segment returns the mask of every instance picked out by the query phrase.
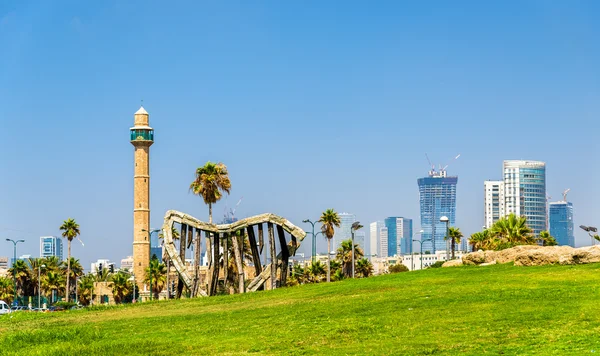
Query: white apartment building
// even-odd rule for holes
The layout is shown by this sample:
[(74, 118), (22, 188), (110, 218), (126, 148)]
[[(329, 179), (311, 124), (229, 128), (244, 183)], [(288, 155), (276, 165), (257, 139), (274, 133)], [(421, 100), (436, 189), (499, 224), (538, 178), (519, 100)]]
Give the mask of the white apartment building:
[(505, 215), (505, 210), (504, 181), (484, 181), (484, 225), (486, 229), (491, 227), (493, 224)]

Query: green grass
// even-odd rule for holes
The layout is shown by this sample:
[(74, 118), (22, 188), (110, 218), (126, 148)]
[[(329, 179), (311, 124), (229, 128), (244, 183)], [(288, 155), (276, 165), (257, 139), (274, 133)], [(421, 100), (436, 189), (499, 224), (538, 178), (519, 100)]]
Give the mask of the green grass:
[(453, 354), (468, 355), (571, 355), (600, 354), (600, 264), (573, 266), (515, 267), (509, 265), (478, 267), (444, 268), (333, 283), (295, 287), (251, 294), (112, 307), (105, 310), (86, 310), (44, 314), (18, 313), (0, 318), (0, 354), (112, 355), (154, 354), (158, 355), (235, 354), (308, 354), (443, 355)]

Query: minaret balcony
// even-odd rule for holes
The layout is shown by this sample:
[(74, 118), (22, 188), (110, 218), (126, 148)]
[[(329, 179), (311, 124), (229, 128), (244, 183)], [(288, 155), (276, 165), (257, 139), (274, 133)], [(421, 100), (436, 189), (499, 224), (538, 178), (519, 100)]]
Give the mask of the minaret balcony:
[(152, 129), (148, 129), (132, 128), (130, 131), (130, 139), (132, 143), (138, 141), (148, 141), (153, 142), (154, 140), (154, 133)]

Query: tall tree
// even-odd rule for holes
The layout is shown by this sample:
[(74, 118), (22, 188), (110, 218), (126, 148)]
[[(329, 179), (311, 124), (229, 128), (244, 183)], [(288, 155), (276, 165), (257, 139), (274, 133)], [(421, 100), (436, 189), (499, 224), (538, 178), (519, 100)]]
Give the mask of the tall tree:
[(541, 231), (539, 236), (538, 240), (541, 241), (543, 246), (554, 246), (558, 245), (558, 244), (554, 237), (550, 235), (551, 234), (547, 231)]
[(166, 273), (167, 273), (165, 264), (160, 262), (157, 258), (152, 258), (149, 265), (145, 270), (144, 283), (148, 284), (153, 295), (155, 300), (158, 300), (160, 292), (164, 289), (166, 281)]
[(370, 261), (366, 258), (363, 258), (357, 261), (357, 273), (363, 277), (368, 277), (372, 275), (373, 273), (373, 266)]
[[(76, 279), (84, 274), (83, 268), (79, 260), (73, 257), (70, 257), (69, 261), (62, 261), (60, 267), (66, 277), (68, 275), (70, 289), (68, 290), (69, 295), (72, 291), (71, 290), (75, 284)], [(70, 262), (70, 270), (68, 268)]]
[(116, 304), (121, 304), (128, 295), (132, 293), (132, 283), (129, 281), (130, 275), (123, 272), (120, 272), (113, 274), (112, 279), (110, 286), (112, 290), (114, 299)]
[(331, 240), (334, 236), (335, 232), (335, 227), (340, 227), (341, 221), (337, 213), (334, 209), (328, 209), (324, 212), (323, 212), (318, 222), (322, 223), (321, 229), (323, 234), (327, 239), (328, 244), (327, 259), (327, 282), (331, 282), (331, 263), (330, 259), (331, 249)]
[(190, 184), (190, 189), (194, 194), (202, 197), (205, 204), (208, 204), (209, 208), (209, 223), (212, 223), (212, 205), (221, 199), (223, 192), (230, 193), (231, 183), (228, 174), (227, 167), (222, 163), (214, 163), (209, 161), (202, 167), (197, 168), (194, 181)]
[(78, 292), (78, 302), (85, 306), (89, 305), (94, 296), (93, 294), (94, 288), (94, 284), (95, 278), (91, 273), (85, 275), (79, 279)]
[(14, 281), (10, 278), (4, 277), (0, 277), (0, 300), (1, 300), (5, 301), (8, 305), (12, 304), (13, 299), (14, 295)]
[[(61, 273), (57, 271), (49, 271), (44, 275), (42, 275), (41, 283), (41, 287), (45, 295), (48, 295), (48, 292), (52, 293), (58, 290), (64, 286), (65, 276)], [(51, 301), (54, 301), (53, 297)]]
[(460, 243), (463, 236), (463, 235), (459, 228), (455, 227), (449, 227), (448, 232), (448, 236), (445, 237), (445, 239), (450, 238), (451, 240), (451, 247), (452, 259), (456, 258), (455, 257), (455, 246)]
[(26, 285), (30, 278), (29, 272), (29, 268), (24, 260), (19, 259), (14, 262), (12, 267), (8, 270), (11, 276), (13, 276), (16, 281), (17, 295), (25, 293), (25, 289)]
[[(73, 239), (80, 235), (80, 227), (73, 218), (69, 218), (63, 222), (59, 229), (62, 231), (62, 236), (68, 240), (67, 270), (67, 276), (71, 275), (70, 271), (71, 253), (71, 243)], [(69, 301), (69, 277), (66, 280), (66, 301)]]
[[(342, 270), (344, 274), (348, 277), (350, 277), (352, 273), (352, 239), (342, 241), (340, 246), (337, 250), (336, 259), (342, 263)], [(362, 258), (364, 254), (363, 250), (359, 246), (358, 244), (354, 244), (354, 249), (355, 261)]]
[(323, 280), (323, 276), (325, 273), (325, 269), (321, 262), (317, 260), (305, 269), (308, 273), (308, 278), (310, 282), (315, 283), (321, 282)]
[(526, 225), (526, 216), (520, 216), (518, 217), (514, 214), (510, 214), (509, 216), (499, 220), (492, 226), (491, 231), (492, 235), (493, 235), (500, 240), (498, 248), (502, 248), (513, 247), (519, 245), (536, 244), (535, 239), (532, 234), (532, 230)]

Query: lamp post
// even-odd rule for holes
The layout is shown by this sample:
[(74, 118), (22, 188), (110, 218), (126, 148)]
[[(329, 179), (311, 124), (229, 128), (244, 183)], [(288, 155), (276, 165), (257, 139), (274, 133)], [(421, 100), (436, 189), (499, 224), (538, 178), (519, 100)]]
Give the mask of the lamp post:
[(430, 237), (429, 239), (421, 240), (423, 239), (419, 240), (414, 239), (412, 240), (420, 243), (420, 252), (421, 268), (420, 268), (422, 271), (423, 265), (422, 255), (423, 256), (422, 246), (425, 241), (432, 241), (432, 239)]
[(16, 275), (14, 272), (14, 263), (16, 262), (17, 254), (17, 244), (21, 242), (26, 242), (23, 240), (15, 240), (7, 238), (6, 241), (12, 242), (14, 247), (13, 261), (12, 265), (13, 269), (13, 273), (14, 290), (14, 294), (13, 305), (16, 305), (17, 296), (16, 279)]
[(595, 237), (592, 233), (592, 232), (596, 233), (598, 228), (591, 226), (580, 225), (580, 228), (588, 233), (591, 239), (592, 245), (593, 247), (596, 243), (595, 242)]
[(310, 223), (312, 226), (312, 263), (314, 263), (316, 259), (316, 236), (314, 231), (315, 225), (318, 221), (317, 222), (313, 222), (309, 219), (305, 219), (304, 221), (303, 219), (303, 223)]
[[(150, 258), (149, 263), (149, 267), (152, 267), (151, 266), (152, 259), (151, 250), (151, 244), (152, 246), (151, 237), (152, 233), (161, 231), (159, 230), (161, 229), (156, 229), (149, 231), (145, 229), (143, 229), (141, 230), (148, 233), (148, 240), (150, 243), (150, 251), (149, 256)], [(152, 286), (152, 273), (151, 268), (150, 268), (149, 279), (150, 285), (149, 289), (150, 293), (150, 300), (154, 299), (153, 298), (152, 293), (153, 295)]]
[(354, 241), (354, 232), (359, 229), (363, 227), (363, 226), (359, 224), (361, 223), (357, 221), (352, 224), (351, 229), (351, 245), (352, 265), (352, 278), (355, 278), (355, 260)]
[(424, 232), (424, 230), (421, 230), (417, 233), (413, 234), (413, 238), (410, 245), (411, 249), (410, 248), (411, 256), (411, 271), (415, 270), (414, 269), (414, 258), (413, 247), (413, 243), (414, 241), (418, 241), (420, 240), (415, 240), (414, 237), (417, 235), (422, 235)]
[[(444, 222), (446, 225), (446, 242), (447, 240), (446, 247), (446, 260), (449, 260), (448, 242), (449, 238), (449, 219), (447, 216), (443, 216), (440, 218), (440, 222)], [(452, 257), (454, 257), (454, 247), (452, 244)]]
[(38, 309), (42, 308), (41, 307), (41, 268), (46, 268), (46, 266), (47, 265), (43, 264), (39, 266), (38, 267)]

